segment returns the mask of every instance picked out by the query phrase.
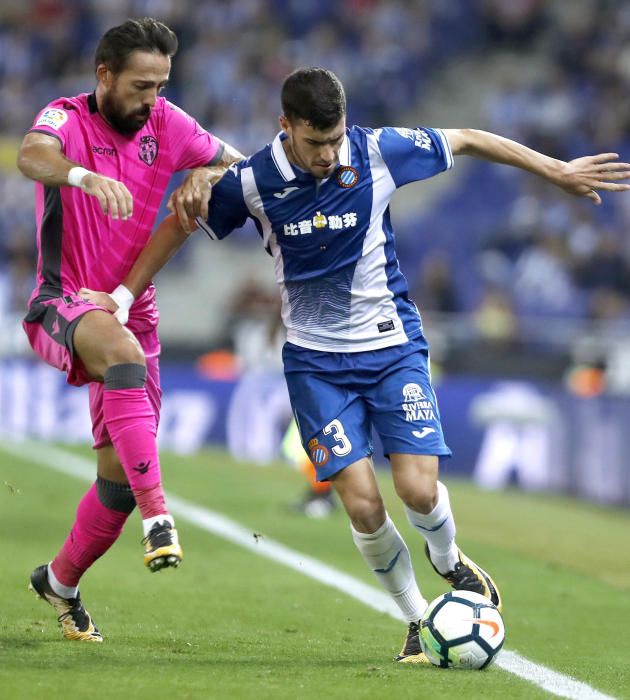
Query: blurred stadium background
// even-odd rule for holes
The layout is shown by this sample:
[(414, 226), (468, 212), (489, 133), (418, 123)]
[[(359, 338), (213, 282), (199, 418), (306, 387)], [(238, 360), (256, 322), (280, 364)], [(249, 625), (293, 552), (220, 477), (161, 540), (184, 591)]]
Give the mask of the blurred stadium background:
[[(350, 123), (366, 125), (472, 127), (489, 129), (565, 160), (597, 151), (630, 154), (630, 5), (622, 0), (344, 0), (2, 0), (0, 14), (0, 435), (80, 442), (90, 440), (85, 393), (66, 389), (61, 375), (33, 361), (20, 328), (35, 265), (33, 185), (14, 168), (18, 144), (38, 111), (51, 99), (94, 89), (93, 50), (103, 31), (130, 16), (154, 15), (173, 27), (181, 40), (167, 95), (222, 138), (249, 154), (276, 134), (280, 86), (285, 75), (299, 65), (322, 65), (335, 70), (347, 87)], [(459, 158), (452, 173), (398, 192), (393, 209), (400, 259), (432, 345), (434, 372), (449, 444), (455, 453), (446, 474), (471, 476), (491, 489), (513, 483), (534, 490), (559, 490), (608, 504), (630, 505), (629, 430), (630, 402), (630, 196), (606, 196), (600, 209), (574, 199), (524, 174)], [(166, 448), (191, 454), (205, 445), (228, 443), (234, 456), (263, 463), (276, 459), (290, 413), (280, 372), (277, 297), (271, 269), (253, 228), (217, 245), (197, 234), (157, 280), (162, 317), (164, 412), (161, 439)]]

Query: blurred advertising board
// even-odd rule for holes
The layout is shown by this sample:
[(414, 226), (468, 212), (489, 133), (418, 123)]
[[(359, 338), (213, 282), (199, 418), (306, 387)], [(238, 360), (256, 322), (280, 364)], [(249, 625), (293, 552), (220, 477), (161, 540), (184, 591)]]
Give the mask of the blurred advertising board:
[[(446, 437), (454, 456), (442, 464), (442, 474), (472, 478), (481, 486), (494, 489), (512, 484), (531, 491), (552, 491), (568, 493), (600, 503), (630, 506), (630, 399), (604, 395), (577, 397), (558, 383), (507, 381), (461, 376), (443, 377), (436, 389)], [(206, 446), (226, 446), (235, 457), (264, 464), (279, 457), (279, 444), (292, 416), (283, 379), (277, 372), (253, 372), (239, 378), (213, 379), (190, 365), (162, 363), (163, 410), (159, 434), (161, 448), (189, 454)], [(0, 437), (26, 437), (65, 443), (87, 442), (91, 440), (87, 388), (68, 387), (62, 374), (42, 364), (23, 360), (0, 361)], [(375, 439), (375, 453), (378, 464), (386, 463)]]

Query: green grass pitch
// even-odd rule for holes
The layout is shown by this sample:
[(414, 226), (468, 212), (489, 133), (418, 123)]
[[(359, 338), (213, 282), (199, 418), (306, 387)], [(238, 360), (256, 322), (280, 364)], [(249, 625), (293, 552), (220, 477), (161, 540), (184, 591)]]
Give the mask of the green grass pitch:
[[(0, 698), (48, 698), (220, 699), (427, 698), (550, 698), (549, 693), (496, 667), (484, 672), (460, 672), (393, 664), (405, 632), (402, 624), (288, 568), (247, 551), (184, 522), (177, 524), (186, 556), (180, 570), (151, 574), (142, 564), (140, 520), (134, 513), (120, 542), (83, 578), (82, 597), (106, 639), (102, 646), (63, 641), (51, 608), (26, 590), (31, 569), (51, 558), (65, 537), (85, 483), (24, 460), (10, 457), (0, 449), (0, 526), (3, 560), (0, 570)], [(506, 648), (618, 698), (630, 698), (630, 512), (585, 505), (568, 499), (517, 492), (488, 493), (447, 477), (462, 550), (494, 574), (505, 600)], [(221, 452), (205, 452), (189, 457), (162, 456), (167, 491), (235, 519), (255, 533), (278, 541), (376, 586), (353, 546), (345, 516), (339, 511), (326, 521), (305, 520), (286, 507), (303, 489), (301, 476), (284, 465), (265, 468), (236, 464)], [(410, 547), (421, 589), (429, 600), (446, 590), (424, 559), (421, 539), (410, 530), (384, 471), (381, 481), (389, 510)], [(89, 458), (89, 448), (74, 451)]]

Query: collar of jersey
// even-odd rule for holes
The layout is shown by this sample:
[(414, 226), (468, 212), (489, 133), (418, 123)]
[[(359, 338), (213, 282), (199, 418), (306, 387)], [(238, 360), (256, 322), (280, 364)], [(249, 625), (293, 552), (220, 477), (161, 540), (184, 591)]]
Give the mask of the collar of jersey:
[(95, 91), (94, 91), (88, 95), (87, 100), (88, 108), (90, 113), (97, 113), (98, 111), (97, 101)]
[[(284, 131), (280, 131), (276, 136), (272, 144), (271, 151), (272, 158), (276, 167), (285, 181), (291, 181), (296, 179), (297, 175), (296, 171), (289, 161), (284, 150), (282, 143), (288, 137)], [(348, 166), (351, 164), (350, 141), (346, 132), (339, 154), (340, 166)], [(298, 174), (310, 175), (298, 168)]]

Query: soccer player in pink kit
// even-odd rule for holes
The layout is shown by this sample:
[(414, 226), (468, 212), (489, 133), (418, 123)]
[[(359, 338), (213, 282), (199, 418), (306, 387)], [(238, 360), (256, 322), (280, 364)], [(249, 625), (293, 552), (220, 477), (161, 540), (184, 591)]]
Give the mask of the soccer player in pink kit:
[(57, 610), (65, 638), (100, 642), (103, 638), (80, 601), (79, 578), (115, 542), (136, 503), (144, 525), (145, 564), (153, 571), (179, 564), (183, 555), (162, 487), (156, 437), (160, 406), (158, 315), (153, 285), (132, 304), (127, 330), (106, 310), (79, 297), (81, 288), (109, 289), (115, 298), (126, 291), (118, 286), (149, 239), (164, 192), (174, 171), (196, 168), (173, 197), (178, 212), (207, 204), (210, 176), (243, 156), (201, 128), (195, 120), (159, 95), (167, 82), (178, 39), (168, 27), (154, 19), (128, 20), (104, 33), (95, 54), (97, 85), (95, 92), (52, 101), (39, 114), (22, 143), (18, 159), (19, 170), (36, 181), (36, 212), (39, 255), (36, 285), (24, 324), (32, 348), (43, 360), (67, 373), (69, 383), (78, 386), (88, 383), (98, 478), (81, 500), (71, 532), (53, 562), (34, 569), (30, 587)]

